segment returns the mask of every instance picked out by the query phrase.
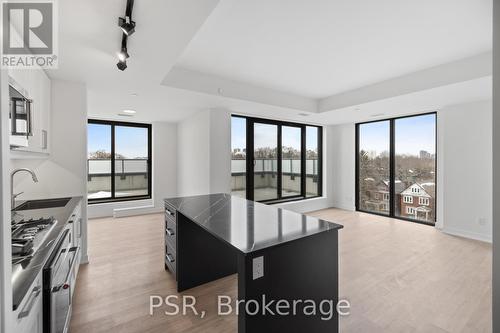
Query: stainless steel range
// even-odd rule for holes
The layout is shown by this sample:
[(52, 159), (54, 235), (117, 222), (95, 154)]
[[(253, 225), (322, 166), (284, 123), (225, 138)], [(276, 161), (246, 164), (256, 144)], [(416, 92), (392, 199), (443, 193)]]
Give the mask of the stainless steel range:
[(45, 218), (25, 220), (23, 219), (17, 222), (12, 225), (12, 262), (15, 264), (32, 257), (44, 242), (49, 234), (58, 222), (52, 217)]

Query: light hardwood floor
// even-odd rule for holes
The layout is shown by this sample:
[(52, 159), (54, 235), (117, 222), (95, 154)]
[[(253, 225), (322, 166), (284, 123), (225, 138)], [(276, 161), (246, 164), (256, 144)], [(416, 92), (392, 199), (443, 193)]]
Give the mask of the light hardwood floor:
[[(341, 332), (491, 332), (491, 245), (444, 234), (431, 227), (367, 214), (328, 209), (309, 214), (345, 225), (340, 232), (340, 297), (351, 302), (351, 315), (340, 319)], [(88, 221), (90, 264), (81, 267), (74, 299), (71, 332), (167, 332), (171, 333), (198, 332), (236, 332), (236, 317), (217, 317), (216, 312), (217, 295), (228, 295), (236, 298), (237, 277), (233, 276), (195, 288), (183, 294), (197, 297), (199, 308), (208, 311), (204, 320), (192, 315), (170, 317), (157, 310), (153, 316), (149, 315), (149, 295), (177, 295), (174, 281), (163, 265), (163, 215), (156, 214), (116, 219), (109, 218)]]

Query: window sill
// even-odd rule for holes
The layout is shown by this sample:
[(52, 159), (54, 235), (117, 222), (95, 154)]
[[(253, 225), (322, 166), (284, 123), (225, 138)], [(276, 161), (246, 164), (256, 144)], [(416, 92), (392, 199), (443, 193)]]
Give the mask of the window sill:
[(319, 199), (324, 197), (322, 196), (305, 197), (299, 196), (301, 197), (295, 197), (287, 198), (276, 200), (263, 201), (259, 203), (274, 205), (275, 204), (281, 204), (285, 203), (294, 202), (306, 201), (312, 199)]
[(110, 204), (114, 204), (122, 202), (136, 201), (141, 200), (149, 200), (153, 198), (150, 196), (139, 196), (137, 197), (131, 197), (127, 198), (125, 197), (121, 198), (107, 199), (98, 200), (100, 199), (89, 199), (88, 201), (88, 205), (105, 204), (109, 203)]

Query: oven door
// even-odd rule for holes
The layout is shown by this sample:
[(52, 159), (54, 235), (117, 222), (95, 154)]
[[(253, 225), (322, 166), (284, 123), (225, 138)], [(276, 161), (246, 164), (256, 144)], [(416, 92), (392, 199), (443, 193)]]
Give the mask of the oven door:
[(55, 247), (43, 271), (43, 287), (44, 293), (43, 302), (44, 306), (43, 310), (44, 314), (43, 324), (44, 328), (44, 333), (65, 333), (67, 329), (71, 306), (71, 298), (69, 282), (72, 270), (77, 258), (78, 248), (71, 247), (70, 230), (64, 230)]
[(66, 248), (62, 253), (60, 266), (53, 276), (51, 296), (51, 311), (52, 333), (66, 333), (69, 325), (71, 310), (71, 274), (74, 268), (79, 250), (77, 247)]

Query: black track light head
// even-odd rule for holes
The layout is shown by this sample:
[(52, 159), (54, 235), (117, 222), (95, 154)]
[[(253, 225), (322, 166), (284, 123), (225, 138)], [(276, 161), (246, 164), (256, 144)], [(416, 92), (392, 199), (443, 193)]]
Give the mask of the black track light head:
[(127, 17), (119, 17), (119, 21), (118, 24), (122, 30), (125, 35), (130, 36), (135, 32), (135, 28), (136, 24), (135, 22), (131, 20), (129, 16), (125, 16)]
[(127, 67), (126, 61), (119, 61), (117, 64), (118, 69), (122, 71), (124, 71)]

